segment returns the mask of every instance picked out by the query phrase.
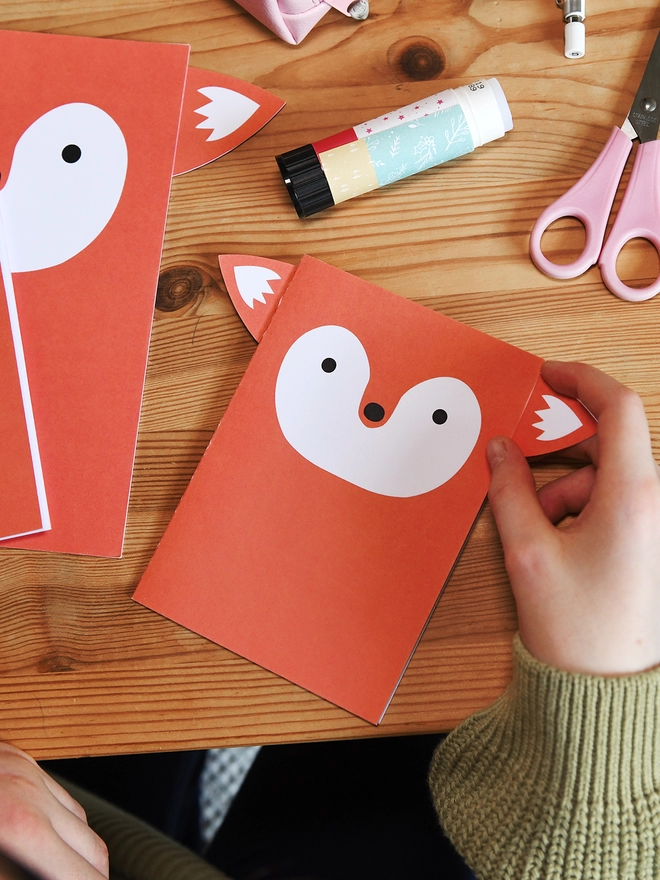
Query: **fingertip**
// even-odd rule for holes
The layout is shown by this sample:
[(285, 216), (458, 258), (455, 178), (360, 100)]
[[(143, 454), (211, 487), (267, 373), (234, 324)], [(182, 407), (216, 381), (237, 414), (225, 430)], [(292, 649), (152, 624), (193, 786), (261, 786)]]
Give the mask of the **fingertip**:
[(489, 490), (489, 495), (491, 502), (498, 503), (497, 497), (504, 491), (505, 496), (509, 495), (513, 487), (522, 484), (533, 483), (533, 478), (527, 462), (522, 452), (512, 439), (504, 436), (496, 436), (489, 441), (486, 452), (488, 461), (491, 471), (491, 478)]
[(506, 464), (512, 467), (527, 465), (526, 459), (522, 451), (516, 442), (512, 438), (505, 436), (496, 436), (491, 438), (487, 445), (486, 452), (488, 463), (492, 474), (500, 465)]
[(505, 547), (528, 532), (536, 528), (539, 520), (545, 518), (537, 497), (533, 475), (522, 452), (512, 439), (504, 437), (495, 437), (489, 443), (487, 449), (488, 460), (491, 467), (491, 479), (488, 495), (492, 511), (501, 537)]
[(577, 390), (578, 378), (580, 370), (586, 366), (577, 362), (573, 362), (554, 360), (544, 361), (541, 367), (541, 376), (554, 390), (575, 397)]
[(596, 468), (592, 466), (585, 466), (562, 476), (542, 486), (538, 493), (538, 498), (542, 508), (549, 521), (556, 524), (567, 516), (580, 514), (590, 499), (592, 495), (596, 479)]
[(486, 449), (486, 453), (487, 459), (491, 472), (495, 470), (506, 458), (508, 453), (508, 449), (505, 437), (494, 437), (489, 442)]

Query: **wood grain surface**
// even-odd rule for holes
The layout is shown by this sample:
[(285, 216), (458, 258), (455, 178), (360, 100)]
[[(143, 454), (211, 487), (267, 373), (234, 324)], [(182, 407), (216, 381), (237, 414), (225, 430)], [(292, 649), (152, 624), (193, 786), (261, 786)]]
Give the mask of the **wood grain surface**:
[[(124, 552), (120, 561), (1, 549), (0, 554), (0, 736), (42, 758), (448, 730), (501, 693), (510, 675), (510, 646), (517, 622), (492, 516), (485, 506), (381, 726), (374, 727), (131, 602), (131, 595), (256, 347), (229, 303), (217, 266), (217, 253), (240, 252), (296, 262), (305, 252), (544, 357), (587, 360), (635, 388), (644, 398), (656, 446), (660, 440), (660, 297), (640, 304), (623, 303), (604, 288), (597, 267), (572, 282), (557, 282), (536, 271), (527, 254), (530, 229), (542, 209), (575, 182), (598, 154), (613, 125), (623, 122), (660, 24), (658, 3), (645, 0), (630, 8), (614, 0), (600, 0), (588, 9), (586, 57), (577, 61), (564, 59), (562, 17), (551, 0), (372, 0), (371, 18), (360, 24), (331, 11), (298, 48), (284, 44), (230, 0), (5, 0), (0, 7), (3, 28), (191, 44), (193, 64), (247, 79), (283, 97), (288, 105), (269, 125), (230, 155), (173, 182)], [(497, 75), (511, 106), (515, 128), (503, 138), (463, 158), (301, 221), (294, 213), (273, 156), (448, 87)], [(618, 268), (623, 279), (642, 283), (658, 273), (658, 258), (644, 242), (627, 245)], [(566, 260), (572, 247), (567, 223), (549, 233), (545, 249)], [(534, 467), (540, 483), (567, 469), (559, 459)]]

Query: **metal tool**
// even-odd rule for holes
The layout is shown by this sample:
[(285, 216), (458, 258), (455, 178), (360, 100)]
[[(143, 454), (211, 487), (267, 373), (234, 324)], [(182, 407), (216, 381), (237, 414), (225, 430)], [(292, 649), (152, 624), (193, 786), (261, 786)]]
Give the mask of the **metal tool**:
[(586, 0), (556, 0), (556, 4), (562, 11), (565, 23), (564, 34), (564, 53), (567, 58), (580, 58), (585, 55), (586, 41), (586, 32), (584, 23), (586, 16)]

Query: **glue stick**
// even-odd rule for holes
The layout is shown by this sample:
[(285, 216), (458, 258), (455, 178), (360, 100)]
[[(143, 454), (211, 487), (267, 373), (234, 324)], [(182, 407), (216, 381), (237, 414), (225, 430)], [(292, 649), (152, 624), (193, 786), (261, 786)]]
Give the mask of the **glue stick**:
[(321, 140), (287, 152), (276, 157), (281, 173), (299, 217), (304, 218), (333, 205), (451, 160), (502, 136), (513, 127), (511, 113), (503, 91), (497, 80), (492, 78), (441, 92)]

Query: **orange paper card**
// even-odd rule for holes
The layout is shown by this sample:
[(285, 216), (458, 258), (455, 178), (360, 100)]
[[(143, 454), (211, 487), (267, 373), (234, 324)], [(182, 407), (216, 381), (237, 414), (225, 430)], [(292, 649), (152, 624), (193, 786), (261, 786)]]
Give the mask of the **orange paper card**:
[[(482, 505), (490, 479), (484, 448), (494, 434), (514, 434), (538, 381), (541, 359), (307, 256), (294, 272), (265, 261), (264, 272), (291, 276), (282, 293), (272, 275), (258, 279), (258, 259), (251, 273), (240, 272), (240, 258), (230, 257), (223, 266), (229, 290), (249, 308), (268, 310), (271, 316), (254, 357), (134, 596), (137, 601), (373, 723), (380, 721)], [(577, 429), (564, 445), (580, 436)]]
[[(236, 80), (195, 70), (188, 81), (189, 46), (0, 31), (0, 208), (7, 238), (8, 264), (2, 268), (12, 275), (52, 526), (49, 532), (12, 541), (8, 546), (107, 556), (121, 555), (158, 272), (173, 168), (183, 172), (209, 161), (257, 130), (282, 104), (264, 93), (248, 86), (249, 95), (235, 94)], [(231, 106), (231, 119), (223, 117), (221, 105)], [(179, 144), (180, 124), (187, 129)]]

